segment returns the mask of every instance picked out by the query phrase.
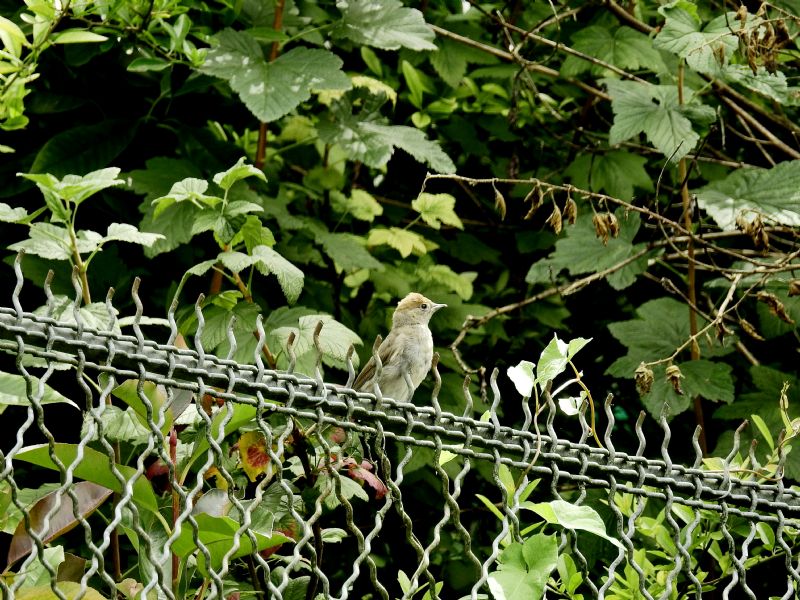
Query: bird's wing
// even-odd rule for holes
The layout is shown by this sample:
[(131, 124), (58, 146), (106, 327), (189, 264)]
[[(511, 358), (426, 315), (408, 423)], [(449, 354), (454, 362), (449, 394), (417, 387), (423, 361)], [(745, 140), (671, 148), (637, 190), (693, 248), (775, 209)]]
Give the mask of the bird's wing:
[[(370, 392), (373, 390), (365, 390), (364, 386), (372, 380), (374, 376), (376, 368), (374, 357), (370, 358), (361, 371), (353, 384), (353, 389), (361, 391), (366, 391)], [(378, 353), (381, 363), (385, 366), (400, 349), (400, 345), (392, 342), (392, 334), (391, 332), (378, 348)]]

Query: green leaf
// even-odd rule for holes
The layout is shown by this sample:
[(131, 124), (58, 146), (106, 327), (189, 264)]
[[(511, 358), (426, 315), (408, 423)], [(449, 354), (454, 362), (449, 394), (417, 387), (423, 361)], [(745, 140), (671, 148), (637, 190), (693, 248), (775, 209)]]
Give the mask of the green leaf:
[(263, 245), (271, 247), (275, 246), (275, 239), (270, 229), (263, 226), (261, 221), (256, 215), (248, 215), (240, 231), (248, 253), (252, 252), (253, 248), (259, 245)]
[[(0, 412), (4, 411), (7, 406), (30, 406), (31, 402), (28, 396), (26, 379), (21, 375), (0, 372)], [(77, 409), (79, 407), (74, 402), (43, 382), (38, 378), (31, 376), (31, 393), (35, 398), (41, 391), (42, 395), (39, 401), (42, 404), (65, 403)]]
[(376, 259), (365, 249), (363, 238), (351, 234), (341, 233), (326, 233), (316, 236), (316, 242), (321, 244), (324, 251), (334, 262), (338, 268), (347, 271), (362, 269), (384, 270), (384, 265)]
[(751, 414), (750, 417), (751, 420), (757, 428), (769, 446), (770, 451), (774, 451), (775, 447), (774, 441), (769, 429), (765, 422), (759, 415), (755, 414)]
[(383, 208), (373, 196), (369, 192), (357, 188), (352, 190), (349, 197), (336, 190), (332, 191), (330, 195), (332, 208), (338, 212), (352, 215), (354, 218), (368, 222), (372, 222), (376, 216), (383, 214)]
[(449, 194), (431, 194), (423, 191), (416, 199), (412, 201), (412, 208), (420, 213), (421, 218), (429, 225), (435, 229), (439, 229), (442, 224), (449, 225), (460, 229), (464, 228), (463, 224), (455, 212), (455, 198)]
[[(637, 309), (635, 319), (609, 324), (609, 330), (613, 336), (628, 348), (628, 354), (613, 363), (606, 372), (616, 377), (633, 377), (635, 369), (642, 361), (648, 362), (668, 357), (689, 338), (689, 308), (684, 304), (672, 298), (665, 297), (646, 302)], [(707, 357), (719, 356), (731, 351), (734, 340), (729, 335), (722, 344), (710, 339), (700, 339), (701, 354)], [(705, 326), (705, 320), (698, 316), (698, 328)]]
[(341, 71), (342, 61), (333, 53), (321, 49), (295, 48), (278, 57), (275, 61), (267, 63), (257, 41), (245, 32), (227, 29), (213, 37), (217, 45), (211, 49), (201, 70), (209, 74), (226, 79), (245, 104), (258, 119), (265, 122), (272, 122), (287, 114), (301, 103), (311, 98), (311, 90), (332, 89), (349, 89), (351, 85), (350, 79)]
[(412, 253), (419, 255), (426, 254), (428, 250), (426, 246), (424, 238), (418, 234), (407, 230), (395, 227), (389, 228), (376, 228), (371, 230), (368, 235), (367, 244), (369, 246), (387, 245), (397, 250), (404, 259)]
[(134, 226), (129, 224), (113, 223), (108, 226), (107, 234), (103, 239), (106, 241), (121, 241), (138, 244), (147, 247), (151, 246), (157, 241), (164, 238), (164, 235), (156, 233), (143, 232)]
[(697, 191), (698, 204), (710, 215), (721, 229), (732, 230), (736, 228), (736, 216), (743, 213), (747, 219), (748, 211), (758, 212), (780, 224), (792, 226), (800, 226), (800, 159), (780, 163), (771, 168), (739, 168), (722, 180), (715, 181)]
[[(280, 342), (281, 347), (285, 346), (290, 333), (294, 333), (296, 338), (293, 348), (298, 357), (308, 353), (314, 353), (313, 334), (319, 322), (323, 323), (319, 338), (320, 349), (322, 353), (323, 361), (328, 365), (340, 368), (346, 368), (346, 357), (350, 347), (354, 345), (359, 345), (363, 343), (360, 337), (354, 332), (328, 315), (322, 314), (312, 314), (299, 317), (297, 327), (286, 327), (275, 329), (272, 333)], [(354, 366), (358, 367), (358, 358), (356, 354), (353, 355)]]
[(698, 396), (707, 400), (731, 403), (734, 399), (735, 392), (731, 366), (724, 363), (710, 361), (701, 359), (682, 363), (679, 366), (683, 376), (682, 387), (685, 394), (692, 398)]
[(473, 282), (478, 274), (474, 272), (457, 273), (446, 265), (434, 265), (426, 266), (418, 265), (416, 270), (418, 278), (422, 281), (426, 282), (433, 286), (439, 286), (454, 292), (464, 301), (469, 300), (473, 294)]
[(739, 39), (731, 29), (739, 25), (734, 12), (730, 12), (713, 19), (704, 28), (697, 17), (678, 6), (662, 6), (659, 10), (667, 19), (653, 42), (653, 46), (673, 53), (685, 59), (688, 66), (698, 72), (711, 75), (718, 73), (738, 48)]
[(760, 94), (785, 106), (797, 106), (800, 101), (800, 89), (796, 86), (789, 86), (786, 76), (782, 71), (771, 73), (763, 66), (759, 66), (755, 75), (749, 66), (741, 64), (730, 64), (724, 69), (723, 76), (728, 82), (737, 83), (746, 87), (755, 92)]
[(111, 167), (93, 171), (82, 176), (69, 174), (59, 179), (50, 174), (24, 173), (18, 175), (35, 182), (45, 197), (53, 195), (62, 200), (79, 205), (88, 198), (102, 190), (123, 184), (123, 180), (118, 178), (120, 172), (119, 168)]
[(534, 534), (526, 539), (522, 544), (515, 542), (509, 545), (499, 557), (497, 570), (490, 574), (488, 581), (490, 591), (496, 600), (541, 600), (544, 596), (546, 585), (551, 573), (557, 565), (558, 553), (558, 542), (554, 535)]
[(456, 172), (456, 168), (449, 156), (443, 151), (438, 143), (428, 140), (423, 132), (412, 127), (383, 125), (376, 123), (363, 123), (363, 129), (367, 136), (385, 143), (390, 144), (405, 151), (418, 161), (427, 164), (436, 172), (448, 174)]
[(226, 191), (229, 190), (234, 183), (245, 178), (254, 176), (265, 182), (267, 181), (266, 177), (263, 171), (251, 165), (245, 164), (246, 159), (243, 157), (238, 160), (236, 164), (227, 170), (216, 174), (213, 178), (214, 183)]
[(523, 502), (521, 506), (536, 513), (550, 524), (557, 524), (571, 530), (580, 530), (590, 532), (610, 542), (619, 548), (624, 548), (621, 542), (607, 534), (604, 522), (599, 514), (591, 506), (572, 504), (563, 500), (555, 500), (547, 502), (537, 503)]
[(106, 600), (106, 598), (95, 589), (87, 586), (84, 593), (81, 583), (69, 581), (60, 581), (56, 583), (48, 583), (47, 585), (22, 589), (17, 592), (15, 596), (16, 600), (55, 600), (59, 598), (52, 590), (51, 585), (54, 585), (67, 600), (75, 600), (80, 597), (84, 600)]
[(28, 40), (22, 30), (12, 21), (6, 17), (0, 16), (0, 41), (2, 41), (4, 48), (14, 56), (18, 58), (21, 54), (23, 46), (29, 46)]
[(464, 45), (452, 40), (446, 38), (437, 40), (436, 44), (439, 49), (429, 55), (431, 64), (438, 75), (452, 88), (457, 88), (465, 76), (467, 67), (467, 52), (464, 51)]
[(353, 114), (353, 98), (346, 95), (343, 99), (335, 104), (331, 111), (331, 118), (318, 124), (319, 137), (324, 143), (339, 144), (351, 160), (359, 160), (371, 167), (378, 168), (384, 167), (391, 157), (395, 147), (403, 149), (418, 161), (425, 163), (438, 172), (445, 173), (455, 173), (455, 166), (451, 160), (442, 150), (437, 143), (427, 140), (423, 132), (412, 127), (385, 125), (386, 119), (380, 116), (379, 110), (380, 102), (373, 97), (358, 114)]
[[(116, 323), (116, 308), (111, 315), (104, 302), (95, 302), (78, 308), (78, 314), (84, 327), (100, 331), (113, 331), (118, 332), (119, 328)], [(74, 299), (60, 295), (54, 295), (51, 308), (44, 306), (37, 308), (33, 313), (38, 316), (47, 316), (59, 322), (73, 325), (77, 324), (74, 307)]]
[[(601, 25), (590, 25), (572, 35), (572, 47), (578, 51), (623, 69), (637, 70), (644, 68), (657, 72), (663, 70), (665, 66), (659, 52), (653, 48), (653, 43), (647, 35), (625, 26), (614, 28)], [(574, 77), (587, 71), (596, 76), (610, 75), (608, 69), (573, 55), (568, 55), (564, 60), (560, 72), (563, 77)]]
[[(150, 430), (148, 414), (152, 415), (152, 419), (156, 424), (159, 419), (159, 415), (167, 399), (165, 389), (149, 381), (143, 383), (141, 390), (144, 399), (140, 396), (138, 379), (127, 379), (114, 388), (111, 393), (130, 407), (138, 417), (140, 425)], [(170, 408), (164, 409), (163, 423), (160, 428), (161, 434), (166, 434), (172, 426), (174, 418)], [(148, 410), (147, 402), (150, 406)]]
[[(73, 471), (75, 477), (101, 485), (122, 495), (125, 485), (120, 483), (112, 472), (108, 455), (88, 447), (81, 448), (79, 452), (78, 444), (54, 443), (51, 448), (46, 444), (30, 446), (21, 449), (15, 456), (15, 460), (20, 460), (56, 471), (60, 471), (50, 455), (51, 451), (64, 465), (76, 465)], [(139, 506), (158, 513), (158, 504), (154, 493), (149, 481), (142, 475), (137, 475), (136, 470), (125, 465), (117, 464), (115, 466), (125, 480), (132, 481), (133, 500)]]
[[(533, 264), (526, 277), (526, 281), (530, 283), (548, 282), (563, 269), (567, 269), (570, 275), (576, 275), (599, 272), (614, 266), (645, 249), (645, 244), (632, 244), (641, 224), (640, 217), (636, 214), (619, 209), (616, 213), (620, 228), (618, 238), (610, 238), (606, 244), (597, 236), (592, 220), (592, 213), (585, 211), (580, 212), (574, 225), (565, 229), (565, 233), (556, 243), (555, 250), (548, 257)], [(624, 289), (634, 283), (637, 275), (645, 271), (649, 254), (645, 255), (609, 275), (606, 279), (613, 288), (619, 290)]]
[(515, 366), (510, 367), (506, 370), (508, 376), (514, 384), (518, 392), (525, 398), (530, 398), (533, 393), (533, 387), (535, 383), (535, 378), (533, 372), (535, 364), (527, 360), (523, 360)]
[(551, 381), (560, 374), (565, 371), (569, 362), (579, 350), (591, 341), (591, 338), (587, 339), (583, 338), (576, 338), (567, 343), (561, 340), (554, 334), (553, 338), (541, 353), (537, 370), (536, 382), (543, 386), (549, 381)]
[(202, 179), (190, 177), (174, 183), (167, 194), (152, 201), (152, 203), (155, 207), (153, 215), (154, 219), (158, 217), (164, 210), (173, 204), (187, 201), (192, 203), (197, 207), (212, 206), (222, 201), (217, 196), (210, 196), (205, 194), (208, 188), (208, 182)]
[(405, 8), (399, 0), (338, 0), (336, 6), (342, 13), (342, 19), (336, 26), (333, 32), (334, 37), (345, 37), (359, 45), (366, 45), (388, 50), (396, 50), (402, 47), (417, 51), (436, 50), (434, 42), (435, 35), (432, 29), (427, 25), (421, 12), (417, 9)]
[(106, 120), (93, 125), (82, 125), (59, 133), (49, 139), (38, 152), (30, 168), (31, 173), (49, 173), (57, 177), (73, 173), (86, 173), (105, 167), (117, 158), (133, 139), (136, 129), (126, 120)]
[(140, 56), (134, 59), (128, 64), (127, 69), (130, 72), (156, 72), (165, 70), (171, 67), (171, 63), (162, 59), (151, 57)]
[(289, 303), (292, 304), (297, 300), (303, 288), (304, 276), (303, 272), (271, 248), (262, 244), (253, 248), (252, 255), (258, 261), (254, 263), (258, 271), (265, 275), (272, 273), (276, 275), (282, 290)]
[[(9, 249), (16, 252), (23, 250), (27, 253), (51, 260), (68, 260), (72, 257), (71, 243), (67, 229), (64, 227), (43, 222), (31, 224), (29, 231), (29, 238), (11, 245)], [(85, 243), (81, 248), (85, 250)]]
[(628, 201), (633, 200), (634, 186), (645, 191), (652, 192), (654, 188), (652, 180), (644, 168), (648, 160), (644, 157), (620, 150), (613, 150), (603, 154), (581, 154), (565, 169), (564, 174), (570, 177), (575, 186), (597, 192), (605, 191), (608, 195)]
[(284, 534), (278, 532), (253, 530), (252, 534), (255, 540), (255, 547), (248, 535), (238, 533), (242, 525), (238, 521), (226, 516), (214, 516), (204, 513), (200, 513), (194, 516), (198, 526), (196, 530), (185, 522), (178, 537), (172, 547), (173, 552), (181, 557), (186, 557), (198, 548), (195, 541), (195, 535), (209, 553), (211, 560), (210, 564), (206, 564), (204, 552), (197, 553), (198, 570), (206, 575), (210, 569), (219, 570), (226, 555), (237, 545), (238, 549), (232, 554), (231, 558), (246, 556), (273, 546), (279, 545), (292, 540)]
[(108, 37), (89, 31), (82, 29), (68, 29), (54, 34), (51, 39), (53, 43), (58, 44), (89, 43), (94, 43), (107, 41)]
[(697, 104), (692, 109), (688, 103), (685, 107), (679, 103), (677, 85), (658, 85), (633, 81), (622, 81), (607, 78), (603, 80), (612, 98), (612, 108), (614, 115), (614, 122), (610, 131), (609, 143), (615, 145), (634, 137), (644, 132), (649, 141), (665, 156), (676, 162), (688, 154), (695, 146), (700, 136), (694, 131), (690, 117), (703, 121), (714, 118), (714, 111), (709, 107)]
[(14, 223), (25, 219), (28, 215), (27, 210), (22, 207), (12, 207), (4, 203), (0, 203), (0, 222)]

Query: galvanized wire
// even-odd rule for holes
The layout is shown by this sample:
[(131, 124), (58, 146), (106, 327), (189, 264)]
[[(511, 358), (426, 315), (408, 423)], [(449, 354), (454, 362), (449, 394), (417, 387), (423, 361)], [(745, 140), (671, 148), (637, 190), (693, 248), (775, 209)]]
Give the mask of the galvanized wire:
[[(640, 443), (633, 453), (619, 452), (612, 439), (616, 424), (610, 396), (603, 407), (607, 422), (601, 449), (589, 443), (595, 434), (581, 411), (575, 440), (556, 430), (557, 406), (548, 392), (534, 405), (522, 398), (523, 423), (505, 426), (499, 417), (502, 398), (495, 370), (490, 379), (492, 400), (487, 419), (475, 418), (468, 380), (464, 384), (464, 410), (460, 415), (443, 411), (438, 400), (441, 382), (435, 363), (433, 396), (425, 406), (352, 390), (355, 372), (350, 361), (346, 386), (324, 380), (318, 327), (314, 334), (317, 362), (312, 377), (297, 373), (292, 337), (285, 351), (290, 360), (286, 372), (266, 368), (261, 355), (267, 336), (259, 316), (253, 365), (233, 362), (237, 347), (232, 321), (226, 329), (230, 351), (225, 359), (207, 353), (202, 343), (205, 324), (201, 297), (195, 305), (194, 349), (179, 348), (175, 303), (168, 312), (169, 334), (164, 345), (145, 338), (138, 279), (132, 292), (135, 309), (132, 336), (120, 333), (110, 293), (104, 303), (112, 326), (105, 332), (86, 327), (80, 312), (82, 293), (76, 277), (71, 324), (52, 318), (54, 299), (47, 281), (44, 287), (50, 312), (44, 315), (24, 311), (20, 301), (23, 279), (18, 258), (11, 308), (0, 307), (0, 349), (13, 355), (16, 370), (28, 382), (26, 417), (0, 462), (0, 485), (8, 485), (11, 503), (19, 510), (33, 550), (18, 564), (9, 566), (17, 577), (0, 579), (4, 597), (14, 597), (28, 586), (25, 573), (41, 562), (54, 597), (67, 600), (45, 550), (58, 541), (45, 538), (51, 519), (66, 505), (82, 530), (89, 562), (80, 579), (79, 598), (95, 587), (115, 595), (119, 574), (113, 572), (112, 537), (124, 530), (140, 556), (122, 558), (138, 575), (143, 592), (171, 599), (195, 594), (180, 588), (173, 552), (189, 530), (196, 549), (182, 567), (205, 563), (204, 597), (223, 598), (247, 566), (250, 586), (268, 598), (295, 598), (299, 592), (339, 600), (368, 593), (385, 598), (412, 598), (425, 588), (434, 597), (450, 597), (446, 565), (455, 542), (472, 575), (457, 593), (475, 598), (488, 592), (508, 544), (525, 540), (531, 521), (527, 495), (538, 479), (545, 482), (535, 493), (585, 506), (600, 492), (608, 517), (608, 534), (621, 543), (602, 563), (583, 546), (584, 533), (562, 528), (559, 546), (583, 575), (580, 590), (585, 596), (603, 598), (626, 586), (645, 598), (702, 597), (703, 588), (720, 570), (708, 564), (713, 552), (723, 552), (731, 563), (719, 585), (725, 599), (733, 593), (758, 598), (747, 571), (760, 559), (782, 565), (783, 598), (793, 597), (800, 581), (796, 541), (800, 531), (800, 492), (778, 480), (739, 475), (733, 466), (739, 447), (739, 434), (720, 471), (704, 469), (696, 431), (691, 443), (696, 455), (692, 465), (675, 464), (670, 455), (671, 426), (662, 418), (661, 459), (647, 458), (642, 416), (633, 427)], [(64, 366), (72, 369), (83, 398), (84, 424), (71, 461), (64, 463), (55, 452), (60, 442), (45, 422), (44, 385)], [(36, 528), (21, 497), (21, 454), (32, 431), (41, 434), (60, 478), (53, 504)], [(125, 466), (104, 420), (117, 384), (133, 379), (149, 436)], [(105, 455), (117, 489), (101, 531), (94, 517), (81, 513), (74, 487), (87, 456)], [(240, 407), (251, 407), (249, 420), (237, 425), (262, 434), (271, 472), (245, 488), (239, 488), (229, 455), (240, 434), (230, 424)], [(175, 434), (165, 433), (169, 412), (185, 394), (193, 395), (203, 452), (190, 473), (178, 473), (169, 450), (179, 443)], [(198, 503), (209, 492), (212, 472), (224, 481), (222, 496), (238, 520), (231, 543), (214, 566), (214, 541), (204, 535)], [(278, 553), (238, 558), (242, 547), (258, 547), (257, 511), (266, 496), (277, 491), (285, 501), (285, 517), (296, 527)], [(325, 434), (335, 429), (360, 445), (387, 489), (366, 502), (352, 497), (349, 456)], [(164, 464), (169, 475), (162, 517), (146, 514), (134, 497), (153, 459)], [(434, 485), (438, 508), (421, 510), (416, 481), (408, 481), (412, 458), (423, 449), (433, 454), (426, 475)], [(652, 530), (654, 510), (664, 527), (656, 548), (643, 532)], [(476, 500), (475, 489), (497, 503), (497, 520)], [(664, 577), (654, 583), (651, 562), (669, 556)], [(166, 400), (154, 405), (144, 385), (162, 386)], [(341, 522), (345, 538), (333, 543), (330, 526)], [(323, 480), (313, 497), (304, 496), (296, 481), (312, 487)], [(713, 551), (695, 547), (699, 534), (713, 541)], [(398, 584), (398, 564), (413, 565)], [(218, 406), (212, 414), (200, 406), (204, 398)], [(47, 365), (38, 378), (31, 374), (31, 364)], [(754, 469), (760, 468), (752, 445), (747, 452)], [(490, 466), (488, 479), (478, 474), (483, 465)], [(374, 351), (378, 374), (383, 366)], [(448, 468), (444, 456), (456, 457)], [(557, 573), (549, 584), (559, 586)]]

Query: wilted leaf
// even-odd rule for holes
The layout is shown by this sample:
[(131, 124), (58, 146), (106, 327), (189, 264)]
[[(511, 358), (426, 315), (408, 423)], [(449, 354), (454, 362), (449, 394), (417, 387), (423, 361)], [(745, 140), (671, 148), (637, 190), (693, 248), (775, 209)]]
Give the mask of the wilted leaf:
[[(28, 512), (31, 528), (41, 539), (46, 544), (76, 527), (80, 521), (74, 516), (77, 514), (86, 519), (112, 494), (112, 490), (88, 481), (81, 481), (70, 485), (71, 492), (77, 497), (78, 503), (74, 509), (72, 497), (64, 491), (50, 493), (35, 504)], [(23, 520), (19, 525), (13, 536), (8, 553), (8, 563), (11, 564), (29, 554), (34, 545)], [(60, 506), (54, 514), (50, 515), (45, 529), (45, 519), (57, 503), (60, 495)]]
[(270, 467), (271, 460), (266, 448), (266, 440), (263, 434), (257, 431), (250, 431), (241, 435), (238, 442), (238, 445), (242, 467), (251, 482), (255, 482), (258, 476), (265, 473), (268, 478), (272, 475), (273, 471)]

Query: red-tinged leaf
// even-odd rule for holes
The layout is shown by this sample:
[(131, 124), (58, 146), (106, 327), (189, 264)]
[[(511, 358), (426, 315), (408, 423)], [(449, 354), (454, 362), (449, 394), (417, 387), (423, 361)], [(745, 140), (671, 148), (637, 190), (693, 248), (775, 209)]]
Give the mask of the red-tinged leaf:
[(259, 474), (264, 474), (271, 475), (270, 462), (270, 458), (266, 448), (266, 438), (259, 432), (255, 431), (251, 431), (243, 434), (240, 438), (238, 443), (241, 463), (244, 470), (251, 482), (255, 481)]
[[(79, 522), (75, 516), (76, 512), (82, 517), (87, 517), (91, 514), (112, 494), (112, 490), (94, 483), (85, 481), (72, 484), (71, 488), (78, 500), (77, 510), (73, 510), (73, 500), (66, 492), (55, 491), (40, 499), (29, 511), (31, 529), (37, 533), (45, 544), (73, 529)], [(24, 520), (19, 523), (13, 536), (8, 553), (8, 564), (10, 565), (29, 554), (33, 546), (33, 541), (25, 527)], [(55, 514), (51, 515), (48, 528), (43, 531), (42, 527), (45, 517), (54, 508), (59, 492), (62, 496), (61, 504)]]
[(351, 458), (345, 460), (344, 463), (348, 470), (348, 476), (353, 479), (362, 481), (374, 490), (376, 499), (382, 499), (388, 491), (387, 486), (383, 483), (379, 477), (372, 472), (372, 465), (367, 461), (362, 461), (360, 465)]

